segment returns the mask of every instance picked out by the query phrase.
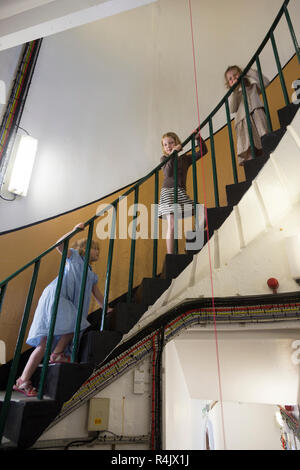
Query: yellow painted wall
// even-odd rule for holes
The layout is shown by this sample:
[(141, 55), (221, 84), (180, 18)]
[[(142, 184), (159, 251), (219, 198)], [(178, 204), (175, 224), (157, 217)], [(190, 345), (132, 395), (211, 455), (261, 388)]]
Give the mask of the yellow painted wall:
[[(0, 236), (0, 251), (1, 255), (0, 274), (0, 280), (4, 279), (54, 244), (64, 234), (71, 230), (76, 223), (89, 220), (95, 215), (100, 204), (109, 204), (120, 196), (125, 191), (121, 191), (98, 202), (72, 212), (38, 224)], [(32, 273), (31, 267), (9, 283), (0, 317), (0, 339), (5, 341), (7, 348), (7, 359), (12, 358), (26, 299), (26, 295)], [(110, 301), (127, 292), (131, 238), (123, 240), (115, 239), (111, 280)], [(221, 207), (227, 204), (225, 186), (234, 182), (233, 178), (227, 128), (225, 127), (215, 134), (216, 161), (218, 175), (220, 203)], [(199, 202), (206, 202), (207, 207), (215, 207), (210, 150), (203, 159), (197, 163), (198, 173), (198, 194)], [(150, 238), (146, 240), (140, 239), (136, 240), (136, 256), (134, 286), (139, 285), (143, 278), (152, 276), (152, 264), (153, 240)], [(30, 318), (32, 318), (38, 299), (42, 291), (57, 274), (61, 255), (55, 250), (42, 260)], [(285, 106), (278, 77), (268, 86), (267, 93), (274, 130), (280, 127), (276, 110)], [(100, 240), (100, 258), (94, 269), (99, 276), (99, 287), (104, 293), (105, 278), (108, 249), (108, 240)], [(147, 207), (150, 215), (150, 206), (154, 199), (154, 177), (150, 178), (139, 190), (139, 201)], [(290, 97), (294, 91), (291, 87), (292, 82), (299, 77), (299, 66), (296, 56), (286, 65), (284, 73)], [(158, 241), (158, 274), (162, 271), (165, 253), (165, 241), (161, 237)], [(193, 197), (192, 180), (192, 170), (190, 169), (187, 182), (188, 193)], [(239, 181), (244, 181), (244, 169), (238, 166), (238, 175)], [(179, 252), (184, 253), (184, 240), (179, 240)], [(128, 198), (128, 208), (133, 202), (133, 192)], [(94, 300), (91, 303), (91, 311), (98, 307)], [(162, 185), (162, 173), (158, 182)], [(119, 227), (119, 213), (116, 226)], [(82, 237), (82, 233), (75, 238)], [(95, 230), (98, 225), (95, 221)], [(132, 218), (128, 217), (129, 223)], [(234, 138), (234, 129), (232, 125)]]

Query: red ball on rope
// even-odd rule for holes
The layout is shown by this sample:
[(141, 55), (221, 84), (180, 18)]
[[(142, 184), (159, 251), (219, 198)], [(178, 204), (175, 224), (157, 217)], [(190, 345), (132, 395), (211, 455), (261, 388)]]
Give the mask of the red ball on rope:
[(275, 295), (277, 292), (278, 286), (279, 288), (279, 283), (277, 279), (275, 278), (270, 278), (267, 280), (267, 284), (270, 289), (274, 291), (273, 292)]

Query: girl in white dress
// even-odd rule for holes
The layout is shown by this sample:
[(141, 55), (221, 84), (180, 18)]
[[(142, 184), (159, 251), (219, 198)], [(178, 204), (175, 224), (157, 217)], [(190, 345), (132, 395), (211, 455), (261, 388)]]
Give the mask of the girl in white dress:
[[(50, 363), (70, 362), (70, 357), (65, 354), (65, 351), (72, 341), (75, 329), (84, 263), (84, 258), (87, 239), (86, 238), (76, 242), (76, 249), (72, 248), (68, 249), (56, 319), (53, 340), (54, 348), (50, 357)], [(30, 379), (32, 375), (40, 363), (44, 355), (50, 326), (52, 310), (58, 278), (55, 278), (44, 290), (39, 300), (29, 332), (26, 343), (36, 348), (31, 354), (22, 374), (17, 380), (13, 388), (14, 390), (31, 397), (37, 395), (37, 391), (32, 385)], [(85, 292), (80, 329), (81, 332), (89, 326), (87, 319), (91, 295), (92, 293), (101, 307), (103, 306), (103, 297), (97, 286), (98, 277), (89, 266), (86, 282)], [(92, 240), (90, 252), (90, 263), (97, 261), (99, 256), (99, 249), (98, 242)], [(84, 228), (84, 224), (80, 223), (75, 226), (73, 230)], [(61, 254), (63, 250), (63, 242), (56, 248)], [(71, 233), (71, 231), (59, 239), (57, 243)]]
[[(259, 95), (261, 93), (259, 77), (257, 71), (250, 69), (245, 76), (245, 82), (247, 98), (249, 109), (250, 119), (254, 145), (255, 156), (260, 156), (263, 152), (262, 150), (261, 137), (268, 132), (265, 110)], [(246, 118), (245, 108), (241, 85), (232, 92), (230, 99), (230, 111), (235, 114), (235, 126), (237, 142), (237, 147), (238, 163), (243, 166), (245, 161), (253, 159), (250, 144), (249, 133)], [(242, 72), (241, 68), (235, 65), (227, 68), (225, 74), (226, 84), (227, 88), (231, 88), (238, 80)], [(270, 83), (267, 77), (263, 76), (263, 80), (265, 88)]]

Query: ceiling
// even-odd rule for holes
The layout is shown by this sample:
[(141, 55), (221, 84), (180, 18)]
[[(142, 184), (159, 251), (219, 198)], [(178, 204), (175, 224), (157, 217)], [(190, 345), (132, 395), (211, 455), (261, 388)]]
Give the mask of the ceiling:
[(0, 51), (6, 49), (22, 44), (29, 41), (50, 35), (113, 15), (155, 2), (158, 0), (0, 0)]

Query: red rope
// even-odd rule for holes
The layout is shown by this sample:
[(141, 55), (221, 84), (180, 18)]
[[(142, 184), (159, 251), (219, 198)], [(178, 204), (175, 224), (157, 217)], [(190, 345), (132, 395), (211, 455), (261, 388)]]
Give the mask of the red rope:
[(151, 447), (153, 451), (155, 448), (155, 397), (155, 367), (156, 355), (155, 338), (157, 334), (154, 334), (152, 338), (153, 349), (152, 362), (152, 412), (151, 417), (152, 415), (151, 430)]
[[(212, 274), (212, 268), (210, 248), (210, 243), (208, 229), (207, 232), (207, 239), (209, 260), (210, 274), (211, 286), (212, 300), (214, 324), (214, 329), (216, 348), (216, 353), (218, 376), (219, 391), (220, 399), (221, 411), (222, 423), (223, 435), (224, 449), (226, 449), (225, 435), (224, 420), (224, 416), (222, 394), (221, 379), (220, 364), (219, 355), (218, 338), (216, 324), (216, 320), (214, 300), (214, 290)], [(193, 28), (192, 13), (191, 0), (188, 0), (189, 4), (190, 20), (191, 31), (192, 45), (193, 59), (194, 69), (195, 89), (197, 105), (198, 121), (198, 126), (200, 130), (199, 96), (198, 91), (197, 78), (196, 63), (195, 54), (194, 35)], [(202, 183), (203, 185), (204, 199), (205, 215), (206, 223), (207, 221), (207, 202), (205, 180), (204, 174), (203, 159), (201, 158)], [(202, 157), (202, 146), (201, 148), (201, 157)]]

